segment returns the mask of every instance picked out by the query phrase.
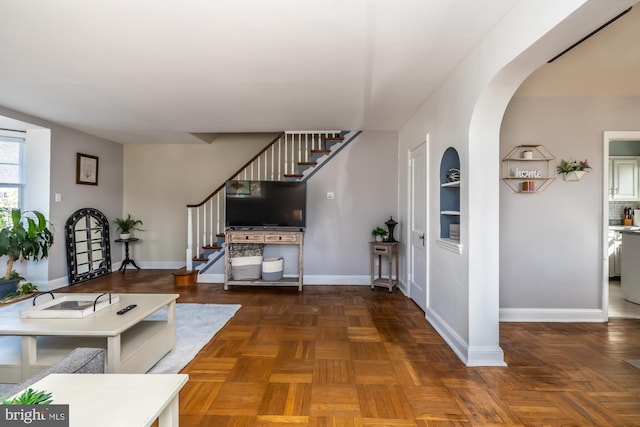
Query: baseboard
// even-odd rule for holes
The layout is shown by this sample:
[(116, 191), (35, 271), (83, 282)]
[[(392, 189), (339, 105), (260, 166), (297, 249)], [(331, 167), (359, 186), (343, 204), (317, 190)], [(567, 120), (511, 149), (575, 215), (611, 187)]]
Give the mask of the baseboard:
[(200, 283), (217, 283), (222, 284), (224, 281), (224, 274), (220, 273), (216, 274), (212, 274), (202, 273), (203, 274), (198, 274), (197, 278), (197, 282)]
[[(354, 275), (342, 276), (316, 275), (304, 275), (303, 281), (303, 285), (370, 285), (370, 276), (358, 276)], [(224, 279), (224, 274), (210, 274), (204, 273), (198, 275), (198, 283), (223, 283)]]
[(544, 308), (540, 309), (530, 308), (501, 308), (499, 311), (499, 320), (502, 322), (604, 322), (608, 321), (608, 315), (603, 309), (548, 309)]
[(35, 283), (39, 291), (43, 292), (52, 291), (69, 285), (68, 277), (62, 277), (43, 283)]
[[(141, 262), (136, 261), (136, 264), (142, 269), (179, 269), (185, 267), (185, 262), (163, 262), (143, 261), (139, 261)], [(117, 271), (114, 263), (113, 271)], [(118, 263), (118, 267), (122, 263)], [(131, 268), (129, 265), (127, 268)]]
[(370, 275), (304, 275), (303, 281), (305, 285), (309, 284), (310, 285), (371, 285), (371, 279)]
[(466, 341), (458, 335), (456, 331), (434, 311), (428, 307), (426, 315), (426, 318), (438, 333), (445, 341), (464, 364), (469, 367), (488, 366), (507, 366), (504, 360), (504, 353), (500, 347), (478, 346), (470, 347)]

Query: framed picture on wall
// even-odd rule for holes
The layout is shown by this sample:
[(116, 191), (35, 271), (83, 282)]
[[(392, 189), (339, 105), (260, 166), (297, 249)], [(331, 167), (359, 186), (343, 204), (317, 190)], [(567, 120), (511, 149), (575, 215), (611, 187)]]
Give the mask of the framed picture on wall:
[(98, 185), (98, 157), (81, 153), (77, 153), (76, 184), (94, 185)]

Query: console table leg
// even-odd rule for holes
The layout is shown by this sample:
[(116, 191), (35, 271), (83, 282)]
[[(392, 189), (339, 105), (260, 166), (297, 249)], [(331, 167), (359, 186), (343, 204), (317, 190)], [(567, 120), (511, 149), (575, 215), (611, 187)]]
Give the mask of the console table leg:
[(158, 420), (158, 427), (175, 427), (179, 426), (179, 398), (177, 393), (176, 395), (160, 414)]

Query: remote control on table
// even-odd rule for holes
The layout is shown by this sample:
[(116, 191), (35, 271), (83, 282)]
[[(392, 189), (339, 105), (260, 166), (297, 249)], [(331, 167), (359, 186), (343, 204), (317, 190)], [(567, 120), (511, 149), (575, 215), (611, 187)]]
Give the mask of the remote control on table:
[(131, 310), (137, 306), (136, 304), (132, 304), (122, 309), (117, 312), (118, 315), (122, 315), (126, 313)]

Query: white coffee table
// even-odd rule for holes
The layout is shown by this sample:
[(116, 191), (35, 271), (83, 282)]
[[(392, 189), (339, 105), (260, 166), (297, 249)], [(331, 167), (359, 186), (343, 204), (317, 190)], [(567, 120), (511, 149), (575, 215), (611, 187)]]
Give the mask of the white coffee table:
[[(46, 319), (20, 318), (19, 312), (20, 308), (28, 308), (32, 303), (31, 299), (19, 302), (16, 306), (3, 308), (0, 312), (0, 382), (22, 382), (42, 369), (55, 363), (76, 347), (101, 347), (106, 349), (106, 362), (105, 371), (109, 373), (144, 373), (175, 347), (175, 304), (179, 294), (118, 294), (119, 301), (87, 317), (79, 319)], [(144, 320), (147, 316), (167, 306), (167, 319), (159, 321)], [(131, 304), (137, 304), (136, 308), (123, 315), (118, 315), (117, 311)], [(37, 299), (38, 304), (47, 301), (48, 295), (42, 295)], [(66, 294), (53, 294), (60, 296)]]
[(177, 427), (179, 423), (179, 392), (189, 379), (187, 374), (51, 374), (29, 387), (35, 390), (45, 390), (52, 393), (53, 404), (69, 404), (69, 427), (114, 427), (148, 427), (158, 418), (160, 427)]

